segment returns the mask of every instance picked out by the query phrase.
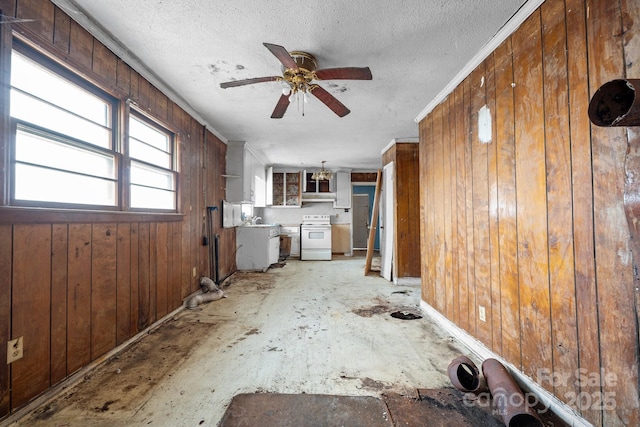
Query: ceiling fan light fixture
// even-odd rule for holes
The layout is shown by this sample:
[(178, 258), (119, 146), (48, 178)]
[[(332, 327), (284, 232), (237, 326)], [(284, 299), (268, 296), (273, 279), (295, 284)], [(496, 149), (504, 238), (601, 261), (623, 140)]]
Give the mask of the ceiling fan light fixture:
[(308, 92), (312, 92), (315, 97), (330, 109), (339, 117), (343, 117), (351, 111), (331, 94), (313, 81), (318, 80), (372, 80), (372, 75), (368, 67), (349, 67), (318, 69), (317, 59), (311, 53), (300, 51), (288, 51), (282, 46), (269, 43), (262, 43), (282, 64), (282, 76), (270, 76), (236, 80), (220, 83), (222, 89), (264, 82), (280, 82), (286, 86), (270, 118), (277, 119), (282, 118), (290, 104), (297, 100), (299, 107), (304, 117), (304, 104), (309, 102)]

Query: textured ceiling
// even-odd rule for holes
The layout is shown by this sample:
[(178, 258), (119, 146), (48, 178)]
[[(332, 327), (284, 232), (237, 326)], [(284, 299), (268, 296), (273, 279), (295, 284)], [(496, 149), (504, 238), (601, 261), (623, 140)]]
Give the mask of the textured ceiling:
[[(404, 0), (388, 1), (354, 0), (325, 0), (316, 2), (240, 0), (52, 0), (87, 28), (101, 29), (113, 41), (102, 40), (118, 54), (130, 56), (139, 72), (177, 93), (179, 103), (193, 112), (215, 133), (226, 141), (247, 141), (267, 164), (297, 167), (317, 167), (323, 159), (330, 169), (374, 170), (381, 167), (381, 150), (394, 139), (417, 138), (418, 127), (414, 119), (442, 91), (473, 57), (524, 4), (526, 0)], [(284, 86), (276, 81), (221, 90), (219, 84), (229, 80), (281, 75), (280, 62), (263, 46), (263, 42), (281, 45), (288, 49), (309, 52), (317, 58), (320, 68), (369, 66), (374, 78), (370, 81), (326, 80), (320, 84), (352, 111), (341, 119), (315, 98), (305, 105), (305, 116), (293, 103), (281, 120), (269, 118)]]

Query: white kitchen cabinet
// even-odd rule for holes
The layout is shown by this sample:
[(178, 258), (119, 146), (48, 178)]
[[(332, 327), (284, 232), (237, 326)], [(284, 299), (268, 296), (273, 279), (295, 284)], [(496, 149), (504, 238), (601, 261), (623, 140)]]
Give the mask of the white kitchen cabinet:
[(334, 174), (336, 182), (335, 186), (336, 188), (336, 198), (334, 204), (334, 208), (351, 208), (351, 172), (339, 171)]
[(274, 171), (271, 167), (268, 172), (267, 183), (268, 190), (267, 205), (285, 207), (301, 207), (301, 173), (298, 171), (294, 172)]
[(236, 259), (237, 269), (241, 271), (266, 271), (270, 265), (278, 262), (280, 246), (279, 229), (279, 225), (258, 225), (254, 226), (241, 226), (236, 228)]
[(229, 202), (237, 202), (250, 203), (258, 207), (262, 207), (266, 206), (266, 185), (265, 168), (263, 163), (258, 158), (246, 142), (228, 142), (227, 152), (226, 197)]

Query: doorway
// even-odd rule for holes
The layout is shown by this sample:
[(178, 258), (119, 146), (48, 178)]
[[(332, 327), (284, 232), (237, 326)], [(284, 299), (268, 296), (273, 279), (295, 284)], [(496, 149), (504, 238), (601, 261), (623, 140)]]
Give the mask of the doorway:
[[(355, 249), (361, 249), (365, 250), (367, 245), (371, 218), (372, 217), (375, 194), (375, 183), (368, 185), (354, 185), (352, 189), (353, 222), (354, 226), (353, 231), (354, 238), (353, 247)], [(358, 198), (365, 195), (368, 202), (368, 206), (366, 216), (368, 225), (365, 231), (366, 238), (362, 247), (356, 245), (355, 237), (356, 231), (356, 210), (355, 204), (358, 203), (357, 197)], [(374, 250), (379, 250), (380, 246), (379, 227), (379, 221), (376, 226), (376, 230), (374, 242)], [(362, 222), (360, 221), (359, 227), (362, 227)], [(364, 201), (360, 202), (364, 204)]]
[(367, 245), (371, 219), (370, 216), (370, 202), (367, 194), (354, 194), (352, 203), (353, 209), (353, 246), (354, 250), (361, 250), (366, 249)]

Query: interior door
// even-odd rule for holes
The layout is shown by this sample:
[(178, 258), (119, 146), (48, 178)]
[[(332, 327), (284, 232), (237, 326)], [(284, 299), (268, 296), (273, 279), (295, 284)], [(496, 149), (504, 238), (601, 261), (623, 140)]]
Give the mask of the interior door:
[(366, 249), (368, 239), (370, 224), (370, 217), (369, 213), (370, 209), (369, 202), (369, 196), (366, 194), (353, 194), (353, 243), (354, 249)]
[(381, 207), (380, 205), (381, 251), (381, 276), (390, 281), (392, 280), (392, 266), (394, 242), (394, 208), (395, 204), (394, 185), (394, 162), (391, 162), (383, 167), (382, 192), (380, 199)]

